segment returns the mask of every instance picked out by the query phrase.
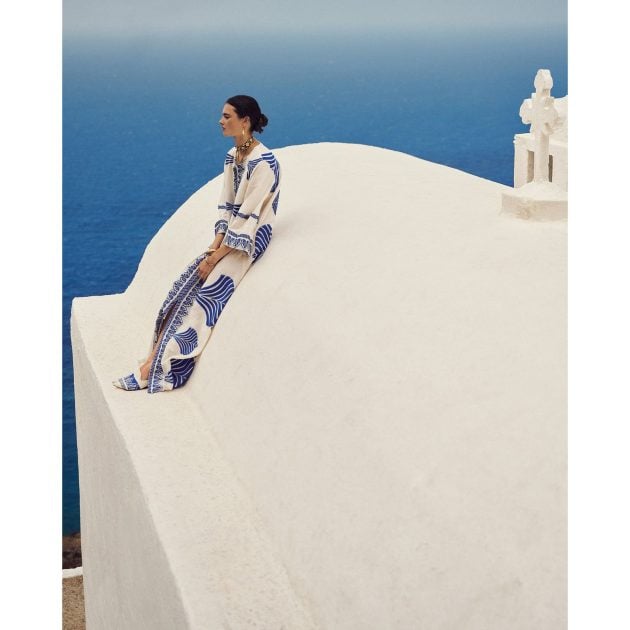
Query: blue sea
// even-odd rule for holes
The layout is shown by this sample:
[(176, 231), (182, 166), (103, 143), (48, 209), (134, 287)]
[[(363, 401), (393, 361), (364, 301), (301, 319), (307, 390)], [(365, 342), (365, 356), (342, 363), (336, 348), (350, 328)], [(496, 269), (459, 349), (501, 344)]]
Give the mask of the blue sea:
[(232, 142), (221, 135), (218, 122), (225, 98), (237, 94), (255, 95), (270, 122), (260, 139), (271, 148), (322, 141), (368, 144), (397, 150), (512, 186), (513, 135), (527, 130), (518, 117), (520, 103), (534, 91), (533, 80), (538, 68), (550, 68), (554, 79), (553, 96), (567, 95), (567, 39), (565, 27), (554, 27), (530, 33), (500, 31), (336, 34), (256, 36), (262, 44), (252, 47), (252, 37), (211, 36), (190, 38), (65, 39), (64, 44), (63, 81), (63, 534), (80, 530), (79, 492), (69, 320), (73, 297), (123, 292), (131, 281), (145, 247), (163, 223), (195, 191), (222, 171), (223, 157)]

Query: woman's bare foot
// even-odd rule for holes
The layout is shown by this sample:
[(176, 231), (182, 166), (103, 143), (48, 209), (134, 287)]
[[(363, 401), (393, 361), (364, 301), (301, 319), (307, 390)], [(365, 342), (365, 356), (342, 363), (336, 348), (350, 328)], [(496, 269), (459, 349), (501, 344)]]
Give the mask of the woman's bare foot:
[(145, 363), (140, 366), (140, 376), (142, 380), (148, 380), (151, 363), (152, 362), (148, 359)]

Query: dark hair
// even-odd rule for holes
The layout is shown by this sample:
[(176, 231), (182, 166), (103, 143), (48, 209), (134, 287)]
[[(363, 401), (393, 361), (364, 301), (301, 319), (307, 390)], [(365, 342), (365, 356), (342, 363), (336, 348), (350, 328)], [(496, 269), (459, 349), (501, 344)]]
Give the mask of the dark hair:
[(263, 128), (268, 124), (268, 119), (261, 111), (257, 101), (253, 97), (245, 95), (236, 95), (227, 99), (226, 103), (232, 105), (240, 118), (247, 116), (250, 118), (252, 132), (263, 132)]

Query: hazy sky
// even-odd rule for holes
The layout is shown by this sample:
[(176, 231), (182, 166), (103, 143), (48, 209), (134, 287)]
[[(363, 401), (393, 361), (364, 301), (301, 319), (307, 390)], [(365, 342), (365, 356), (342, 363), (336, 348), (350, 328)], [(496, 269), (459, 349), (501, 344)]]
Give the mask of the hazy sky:
[(65, 34), (130, 33), (140, 32), (167, 33), (182, 31), (213, 32), (219, 31), (229, 33), (234, 30), (287, 31), (291, 32), (322, 30), (416, 29), (427, 27), (477, 28), (487, 26), (548, 23), (565, 25), (567, 18), (567, 0), (382, 0), (377, 3), (364, 0), (314, 0), (307, 2), (300, 0), (240, 0), (231, 2), (211, 0), (63, 0)]

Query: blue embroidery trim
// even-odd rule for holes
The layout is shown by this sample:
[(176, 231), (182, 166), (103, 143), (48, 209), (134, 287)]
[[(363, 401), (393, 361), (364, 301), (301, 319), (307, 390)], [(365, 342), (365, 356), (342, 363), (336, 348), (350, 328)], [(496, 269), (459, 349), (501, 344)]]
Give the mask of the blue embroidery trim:
[(234, 216), (241, 218), (247, 219), (251, 217), (257, 220), (258, 220), (259, 216), (253, 213), (247, 214), (242, 213), (238, 212), (234, 212)]
[(232, 214), (232, 215), (236, 215), (240, 209), (242, 204), (234, 204), (230, 202), (226, 202), (226, 210)]
[(279, 184), (280, 170), (280, 166), (272, 152), (266, 152), (261, 155), (262, 159), (263, 159), (268, 163), (274, 174), (274, 184), (272, 188), (271, 187), (271, 192), (275, 192)]
[(234, 163), (234, 156), (228, 153), (227, 153), (225, 158), (224, 165), (225, 166)]
[(125, 377), (119, 379), (119, 381), (124, 388), (129, 391), (136, 391), (141, 389), (133, 373)]
[(251, 179), (251, 175), (255, 167), (262, 161), (263, 161), (263, 157), (248, 161), (247, 180)]
[[(148, 392), (152, 393), (163, 391), (162, 381), (164, 377), (162, 362), (166, 347), (184, 319), (193, 303), (195, 296), (200, 285), (200, 280), (196, 272), (197, 267), (205, 255), (201, 255), (190, 265), (174, 286), (164, 304), (169, 303), (169, 297), (173, 294), (170, 300), (172, 306), (168, 320), (165, 327), (165, 331), (160, 342), (152, 364), (149, 377)], [(154, 345), (159, 335), (160, 328), (156, 327), (154, 338)], [(163, 321), (164, 315), (161, 309), (158, 321)]]
[(228, 228), (223, 240), (223, 243), (229, 247), (241, 250), (251, 255), (253, 248), (252, 238), (246, 234), (237, 234)]
[(245, 168), (243, 164), (234, 163), (233, 172), (233, 183), (234, 193), (236, 194), (242, 178)]
[(274, 183), (271, 189), (271, 192), (275, 192), (279, 184), (280, 170), (279, 164), (272, 152), (266, 152), (260, 155), (262, 156), (254, 160), (250, 160), (248, 163), (247, 179), (249, 180), (254, 169), (260, 162), (265, 161), (270, 167), (274, 175)]
[(204, 258), (200, 256), (188, 266), (186, 270), (181, 275), (179, 279), (175, 281), (160, 309), (155, 324), (154, 331), (153, 344), (157, 343), (158, 337), (166, 314), (172, 306), (174, 306), (178, 301), (179, 293), (186, 282), (196, 270), (200, 261)]
[(226, 232), (228, 228), (228, 224), (226, 220), (220, 219), (215, 224), (215, 235), (219, 233), (224, 233)]
[(222, 274), (215, 282), (210, 285), (199, 290), (196, 300), (206, 313), (206, 325), (210, 327), (214, 326), (220, 315), (235, 289), (234, 281), (228, 276)]
[(272, 207), (274, 214), (275, 215), (276, 215), (278, 206), (278, 203), (280, 195), (280, 191), (278, 191), (272, 203)]
[(268, 246), (271, 239), (272, 233), (272, 226), (268, 224), (265, 224), (258, 229), (256, 233), (255, 242), (255, 250), (253, 256), (253, 262), (255, 262), (264, 252)]

